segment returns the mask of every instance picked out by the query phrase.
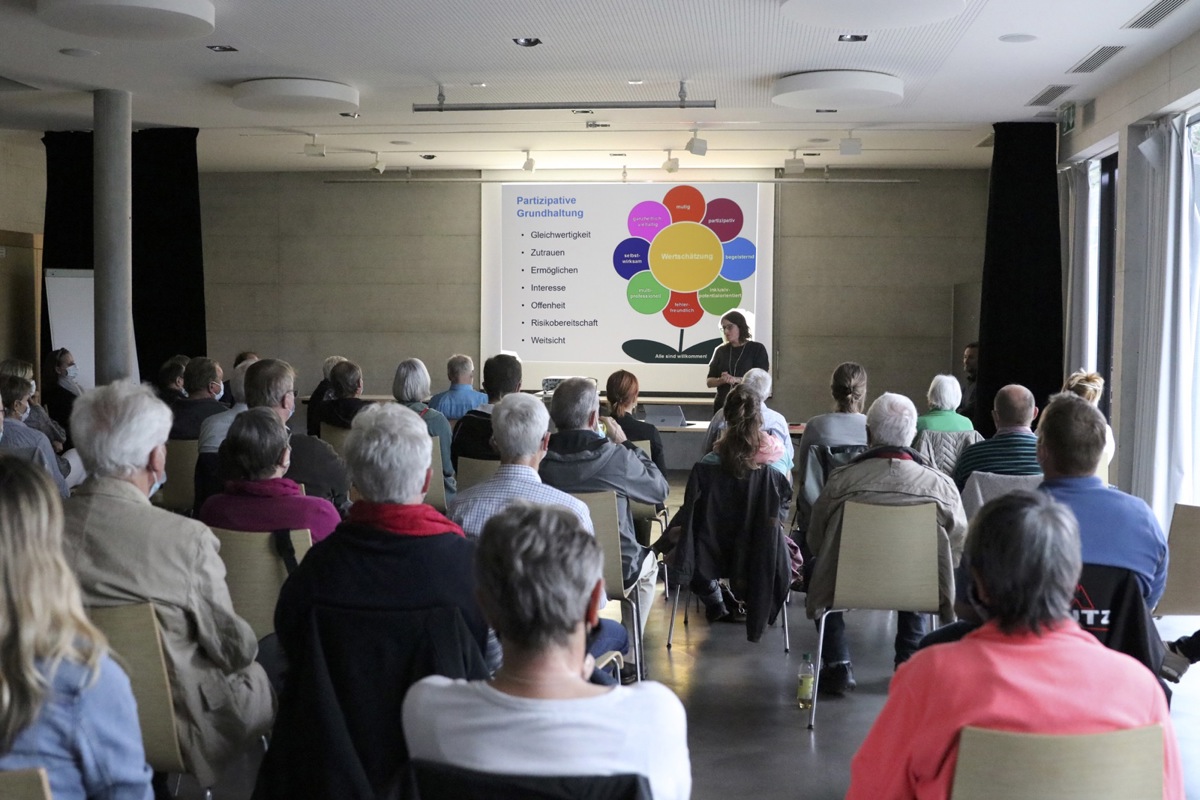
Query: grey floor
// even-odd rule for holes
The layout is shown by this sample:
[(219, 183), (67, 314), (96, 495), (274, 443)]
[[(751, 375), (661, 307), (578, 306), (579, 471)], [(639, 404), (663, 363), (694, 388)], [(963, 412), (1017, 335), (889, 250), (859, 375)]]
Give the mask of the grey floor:
[[(816, 627), (804, 617), (803, 595), (796, 595), (790, 610), (791, 653), (785, 655), (780, 624), (768, 629), (760, 643), (747, 642), (743, 625), (710, 625), (693, 612), (688, 626), (682, 626), (683, 608), (679, 610), (672, 650), (664, 649), (671, 608), (660, 593), (646, 633), (650, 677), (667, 685), (679, 695), (687, 710), (695, 800), (735, 798), (823, 800), (842, 797), (848, 786), (850, 761), (884, 703), (891, 674), (894, 615), (884, 612), (858, 612), (847, 615), (847, 630), (859, 688), (845, 697), (820, 700), (815, 732), (806, 729), (806, 715), (795, 704), (795, 678), (804, 652), (816, 653)], [(1200, 668), (1173, 687), (1172, 718), (1184, 765), (1188, 797), (1200, 800)], [(216, 800), (241, 800), (250, 796), (260, 754), (252, 747), (213, 790)], [(1159, 628), (1167, 639), (1200, 629), (1200, 616), (1163, 619)], [(185, 777), (179, 796), (186, 799), (202, 797), (196, 785)], [(682, 498), (681, 476), (672, 475), (672, 498)]]

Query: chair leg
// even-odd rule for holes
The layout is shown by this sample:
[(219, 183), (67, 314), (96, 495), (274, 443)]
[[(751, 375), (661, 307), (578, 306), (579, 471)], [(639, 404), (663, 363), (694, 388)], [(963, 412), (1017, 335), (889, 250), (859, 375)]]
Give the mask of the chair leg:
[(663, 574), (664, 584), (664, 601), (668, 601), (670, 598), (669, 569), (664, 558), (660, 563)]
[(787, 604), (786, 599), (782, 607), (782, 623), (784, 638), (785, 654), (790, 653), (790, 636), (788, 627)]
[(817, 708), (820, 674), (823, 663), (823, 650), (824, 634), (827, 616), (831, 611), (831, 609), (827, 609), (822, 612), (819, 620), (818, 629), (818, 642), (813, 689), (813, 700), (809, 715), (808, 727), (809, 731), (814, 729), (816, 706)]
[(640, 682), (647, 673), (647, 668), (644, 657), (644, 633), (642, 625), (640, 609), (640, 600), (636, 588), (634, 589), (633, 596), (635, 643), (635, 648), (637, 664), (637, 681)]
[[(681, 585), (677, 585), (675, 595), (672, 601), (672, 606), (666, 647), (669, 651), (672, 645), (673, 633), (680, 595), (682, 591)], [(685, 602), (685, 617), (687, 612), (687, 605)]]

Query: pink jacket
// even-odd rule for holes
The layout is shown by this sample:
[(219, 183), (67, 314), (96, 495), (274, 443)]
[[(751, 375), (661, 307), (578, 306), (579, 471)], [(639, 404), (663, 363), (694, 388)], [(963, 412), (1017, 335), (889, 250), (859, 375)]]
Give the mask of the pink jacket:
[(885, 705), (851, 764), (851, 784), (846, 800), (888, 800), (892, 798), (949, 798), (955, 772), (959, 733), (964, 726), (1046, 734), (1087, 734), (1159, 724), (1164, 730), (1164, 799), (1181, 800), (1185, 797), (1180, 757), (1164, 694), (1153, 675), (1133, 658), (1107, 648), (1074, 622), (1066, 622), (1040, 636), (1028, 633), (1005, 635), (991, 622), (957, 642), (923, 649), (895, 672)]
[(338, 512), (330, 502), (322, 498), (304, 496), (299, 485), (286, 477), (253, 481), (228, 481), (223, 493), (210, 497), (201, 508), (199, 520), (212, 527), (242, 531), (272, 531), (278, 529), (309, 529), (314, 543), (326, 538), (341, 521)]

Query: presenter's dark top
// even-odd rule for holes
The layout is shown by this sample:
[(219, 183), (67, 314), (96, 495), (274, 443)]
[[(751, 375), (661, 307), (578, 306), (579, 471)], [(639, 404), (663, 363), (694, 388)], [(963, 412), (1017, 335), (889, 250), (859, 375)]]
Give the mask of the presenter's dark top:
[[(725, 371), (735, 377), (743, 377), (747, 371), (756, 367), (769, 371), (769, 357), (765, 346), (757, 341), (750, 340), (736, 347), (726, 343), (717, 348), (710, 363), (707, 378), (720, 378)], [(717, 387), (717, 392), (713, 408), (714, 412), (721, 409), (732, 386), (728, 384), (722, 384)]]

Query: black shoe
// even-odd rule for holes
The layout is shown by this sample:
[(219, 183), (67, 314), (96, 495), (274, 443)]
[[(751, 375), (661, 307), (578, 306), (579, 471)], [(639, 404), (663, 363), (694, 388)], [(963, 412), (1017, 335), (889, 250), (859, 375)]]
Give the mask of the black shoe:
[(852, 691), (857, 687), (850, 662), (842, 662), (821, 668), (819, 684), (819, 692), (823, 694), (842, 695), (847, 691)]
[(638, 665), (633, 662), (627, 662), (620, 668), (620, 683), (623, 685), (629, 685), (638, 682)]

